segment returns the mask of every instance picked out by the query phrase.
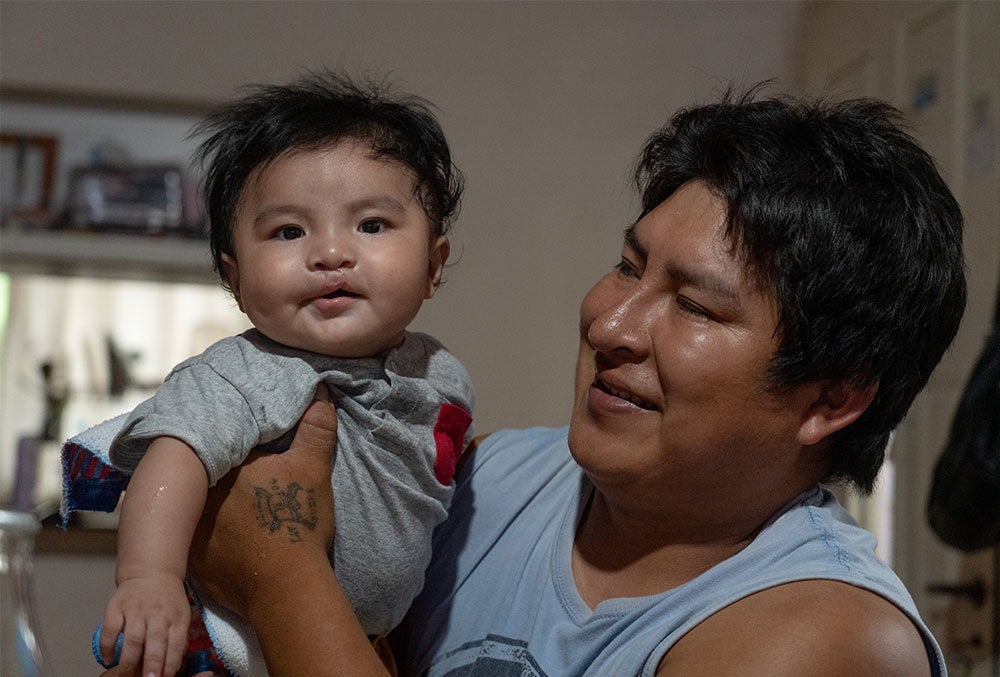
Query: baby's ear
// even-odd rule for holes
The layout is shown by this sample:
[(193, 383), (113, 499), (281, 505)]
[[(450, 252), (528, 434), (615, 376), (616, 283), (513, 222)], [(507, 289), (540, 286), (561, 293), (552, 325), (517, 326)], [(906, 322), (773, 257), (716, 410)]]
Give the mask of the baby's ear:
[(440, 286), (444, 268), (450, 253), (450, 242), (447, 236), (439, 236), (431, 247), (429, 255), (427, 286), (425, 292), (425, 299), (429, 299), (433, 297), (438, 287)]
[(241, 310), (243, 309), (240, 293), (238, 265), (234, 257), (226, 253), (222, 253), (220, 258), (222, 265), (222, 274), (223, 278), (230, 289)]

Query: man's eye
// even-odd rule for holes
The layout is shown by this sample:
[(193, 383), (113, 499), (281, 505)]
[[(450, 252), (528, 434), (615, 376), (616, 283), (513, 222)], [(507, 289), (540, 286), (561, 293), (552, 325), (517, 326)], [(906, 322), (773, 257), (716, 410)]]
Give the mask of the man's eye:
[(303, 229), (297, 226), (283, 226), (275, 231), (274, 237), (283, 240), (291, 240), (299, 238), (304, 235)]
[(683, 312), (702, 318), (711, 318), (711, 315), (704, 308), (682, 296), (676, 297), (676, 302)]
[(615, 269), (621, 274), (627, 277), (638, 277), (639, 273), (634, 265), (623, 257), (615, 266)]
[(387, 226), (383, 221), (376, 219), (368, 219), (359, 224), (359, 231), (366, 234), (376, 234), (385, 230)]

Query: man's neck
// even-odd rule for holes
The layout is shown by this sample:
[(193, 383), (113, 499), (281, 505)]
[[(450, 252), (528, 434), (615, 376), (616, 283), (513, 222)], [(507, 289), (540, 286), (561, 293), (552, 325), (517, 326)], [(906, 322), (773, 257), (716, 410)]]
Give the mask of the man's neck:
[(589, 506), (582, 516), (574, 542), (572, 561), (574, 579), (581, 597), (593, 609), (602, 601), (613, 598), (646, 596), (660, 593), (685, 583), (745, 548), (754, 539), (762, 525), (795, 495), (750, 510), (745, 504), (741, 510), (733, 510), (722, 520), (704, 506), (697, 506), (687, 515), (642, 513), (635, 511), (618, 509), (596, 488)]

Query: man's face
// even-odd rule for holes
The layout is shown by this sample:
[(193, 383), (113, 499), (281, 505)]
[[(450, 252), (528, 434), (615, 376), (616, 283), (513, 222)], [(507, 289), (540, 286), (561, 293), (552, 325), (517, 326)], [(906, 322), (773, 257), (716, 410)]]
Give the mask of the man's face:
[(234, 257), (224, 256), (224, 271), (241, 308), (258, 329), (275, 341), (304, 350), (347, 358), (377, 355), (401, 343), (404, 330), (417, 313), (423, 301), (433, 295), (449, 252), (447, 238), (431, 239), (431, 225), (413, 192), (413, 174), (399, 163), (372, 158), (369, 146), (348, 140), (326, 149), (294, 151), (278, 158), (251, 176), (239, 205), (234, 232)]
[(581, 338), (569, 442), (574, 457), (604, 492), (649, 485), (648, 496), (672, 491), (664, 500), (708, 500), (705, 490), (737, 485), (765, 476), (780, 484), (792, 470), (784, 465), (797, 451), (796, 435), (808, 393), (796, 390), (780, 395), (767, 392), (764, 378), (777, 345), (775, 304), (770, 294), (748, 277), (724, 231), (725, 204), (700, 182), (690, 182), (682, 187), (627, 232), (620, 264), (596, 283), (581, 304)]

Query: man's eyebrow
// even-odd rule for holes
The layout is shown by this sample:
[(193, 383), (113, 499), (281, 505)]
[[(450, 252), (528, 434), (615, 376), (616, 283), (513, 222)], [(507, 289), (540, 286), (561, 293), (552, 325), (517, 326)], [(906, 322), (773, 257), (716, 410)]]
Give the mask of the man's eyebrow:
[(740, 290), (728, 281), (711, 272), (692, 268), (682, 268), (674, 266), (669, 266), (668, 273), (672, 276), (694, 287), (702, 290), (716, 298), (720, 301), (738, 308), (741, 304), (741, 297)]
[[(669, 265), (666, 270), (667, 274), (673, 278), (700, 289), (735, 307), (741, 306), (741, 294), (739, 288), (730, 282), (711, 272), (693, 267), (683, 267), (676, 265)], [(634, 225), (627, 228), (624, 233), (624, 243), (626, 247), (633, 251), (644, 265), (648, 260), (648, 248), (640, 241)]]
[(635, 253), (642, 263), (645, 263), (648, 258), (648, 252), (645, 246), (640, 242), (636, 233), (636, 226), (632, 225), (624, 230), (624, 245)]

